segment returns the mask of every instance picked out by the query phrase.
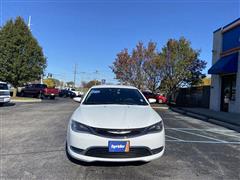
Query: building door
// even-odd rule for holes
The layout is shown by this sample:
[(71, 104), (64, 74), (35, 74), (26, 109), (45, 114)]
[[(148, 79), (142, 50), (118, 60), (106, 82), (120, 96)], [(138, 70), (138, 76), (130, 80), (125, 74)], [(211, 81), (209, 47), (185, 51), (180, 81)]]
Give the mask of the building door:
[(235, 99), (236, 83), (236, 75), (225, 75), (227, 76), (222, 76), (222, 80), (221, 97), (221, 111), (223, 111), (228, 112), (229, 110), (229, 104), (231, 100), (234, 101)]

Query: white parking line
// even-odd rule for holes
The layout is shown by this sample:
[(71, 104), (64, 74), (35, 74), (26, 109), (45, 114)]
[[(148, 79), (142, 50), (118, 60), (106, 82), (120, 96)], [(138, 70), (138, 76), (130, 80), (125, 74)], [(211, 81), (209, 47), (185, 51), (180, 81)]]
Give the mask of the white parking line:
[(186, 131), (178, 129), (172, 129), (172, 130), (181, 132), (193, 135), (205, 138), (214, 140), (215, 141), (227, 143), (227, 141), (225, 141), (214, 138), (202, 135), (191, 132)]
[(236, 133), (235, 131), (226, 129), (221, 129), (211, 128), (205, 129), (189, 128), (164, 128), (167, 130), (173, 130), (178, 129), (188, 131), (188, 130), (192, 131), (196, 131), (209, 132), (218, 134), (227, 136), (239, 138), (240, 141), (240, 133), (239, 135), (227, 134), (225, 133)]
[(217, 131), (206, 130), (209, 132), (215, 133), (227, 136), (239, 138), (240, 141), (240, 136), (229, 134), (225, 134), (227, 133), (220, 132), (216, 130)]
[(164, 128), (167, 129), (174, 129), (172, 130), (176, 129), (185, 130), (189, 130), (204, 131), (214, 131), (229, 132), (235, 132), (235, 131), (227, 129), (223, 129), (209, 128), (205, 129), (191, 128)]
[(183, 141), (183, 140), (178, 138), (167, 135), (165, 135), (166, 137), (174, 139), (174, 140)]
[(240, 145), (240, 142), (225, 142), (211, 141), (196, 141), (186, 140), (188, 141), (184, 140), (180, 140), (182, 141), (176, 140), (165, 140), (168, 142), (174, 142), (189, 143), (198, 143), (213, 144), (227, 144)]

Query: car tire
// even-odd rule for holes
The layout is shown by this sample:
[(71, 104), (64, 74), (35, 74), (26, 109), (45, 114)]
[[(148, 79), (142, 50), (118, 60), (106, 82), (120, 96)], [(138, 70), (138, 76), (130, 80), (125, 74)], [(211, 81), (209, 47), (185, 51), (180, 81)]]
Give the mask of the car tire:
[(45, 96), (41, 93), (40, 92), (37, 96), (38, 99), (43, 99), (44, 97)]
[(54, 100), (55, 98), (55, 96), (50, 96), (50, 99)]
[(22, 97), (26, 96), (25, 95), (24, 91), (21, 91), (20, 96)]
[(163, 104), (163, 100), (161, 99), (159, 99), (158, 102), (159, 104)]

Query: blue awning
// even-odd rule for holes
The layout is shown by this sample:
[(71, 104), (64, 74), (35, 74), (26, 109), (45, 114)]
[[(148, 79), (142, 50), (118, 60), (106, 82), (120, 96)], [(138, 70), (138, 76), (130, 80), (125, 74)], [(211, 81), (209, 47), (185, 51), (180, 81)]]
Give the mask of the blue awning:
[(233, 54), (223, 57), (216, 62), (208, 71), (208, 74), (224, 74), (237, 73), (238, 67), (238, 53), (233, 53)]

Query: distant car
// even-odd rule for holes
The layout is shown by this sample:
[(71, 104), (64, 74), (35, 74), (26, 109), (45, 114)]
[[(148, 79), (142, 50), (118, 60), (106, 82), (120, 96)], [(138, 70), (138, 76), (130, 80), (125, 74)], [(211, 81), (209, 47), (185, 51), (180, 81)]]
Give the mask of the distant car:
[(137, 88), (129, 86), (118, 86), (102, 85), (92, 87), (83, 98), (81, 102), (81, 97), (73, 98), (77, 101), (82, 103), (80, 105), (75, 111), (71, 117), (69, 122), (67, 134), (66, 150), (69, 157), (88, 162), (98, 161), (119, 162), (142, 161), (147, 162), (159, 158), (163, 155), (165, 148), (165, 134), (164, 125), (162, 119), (157, 112), (152, 109), (149, 103), (150, 102), (155, 102), (155, 99), (149, 99), (149, 102), (144, 97)]
[(2, 105), (6, 103), (10, 102), (10, 91), (7, 83), (5, 82), (0, 81), (0, 105)]
[(152, 98), (157, 100), (156, 101), (160, 104), (163, 104), (167, 103), (167, 98), (164, 96), (160, 94), (155, 94), (151, 92), (147, 91), (142, 91), (143, 95), (147, 98), (146, 99)]
[(147, 91), (142, 91), (143, 95), (147, 98), (145, 99), (150, 99), (151, 98), (156, 99), (156, 95), (154, 93)]
[(59, 91), (59, 97), (72, 97), (70, 98), (76, 97), (76, 94), (73, 92), (67, 89), (63, 89)]
[(66, 89), (72, 92), (77, 96), (81, 96), (82, 94), (82, 92), (75, 90), (77, 89), (71, 88)]
[(167, 99), (164, 95), (158, 94), (156, 96), (156, 101), (160, 104), (166, 104), (167, 103)]
[(59, 90), (55, 88), (48, 88), (46, 84), (32, 84), (28, 85), (24, 88), (21, 91), (21, 96), (29, 96), (33, 97), (40, 98), (50, 97), (50, 99), (55, 99), (56, 95), (57, 97), (59, 93)]

